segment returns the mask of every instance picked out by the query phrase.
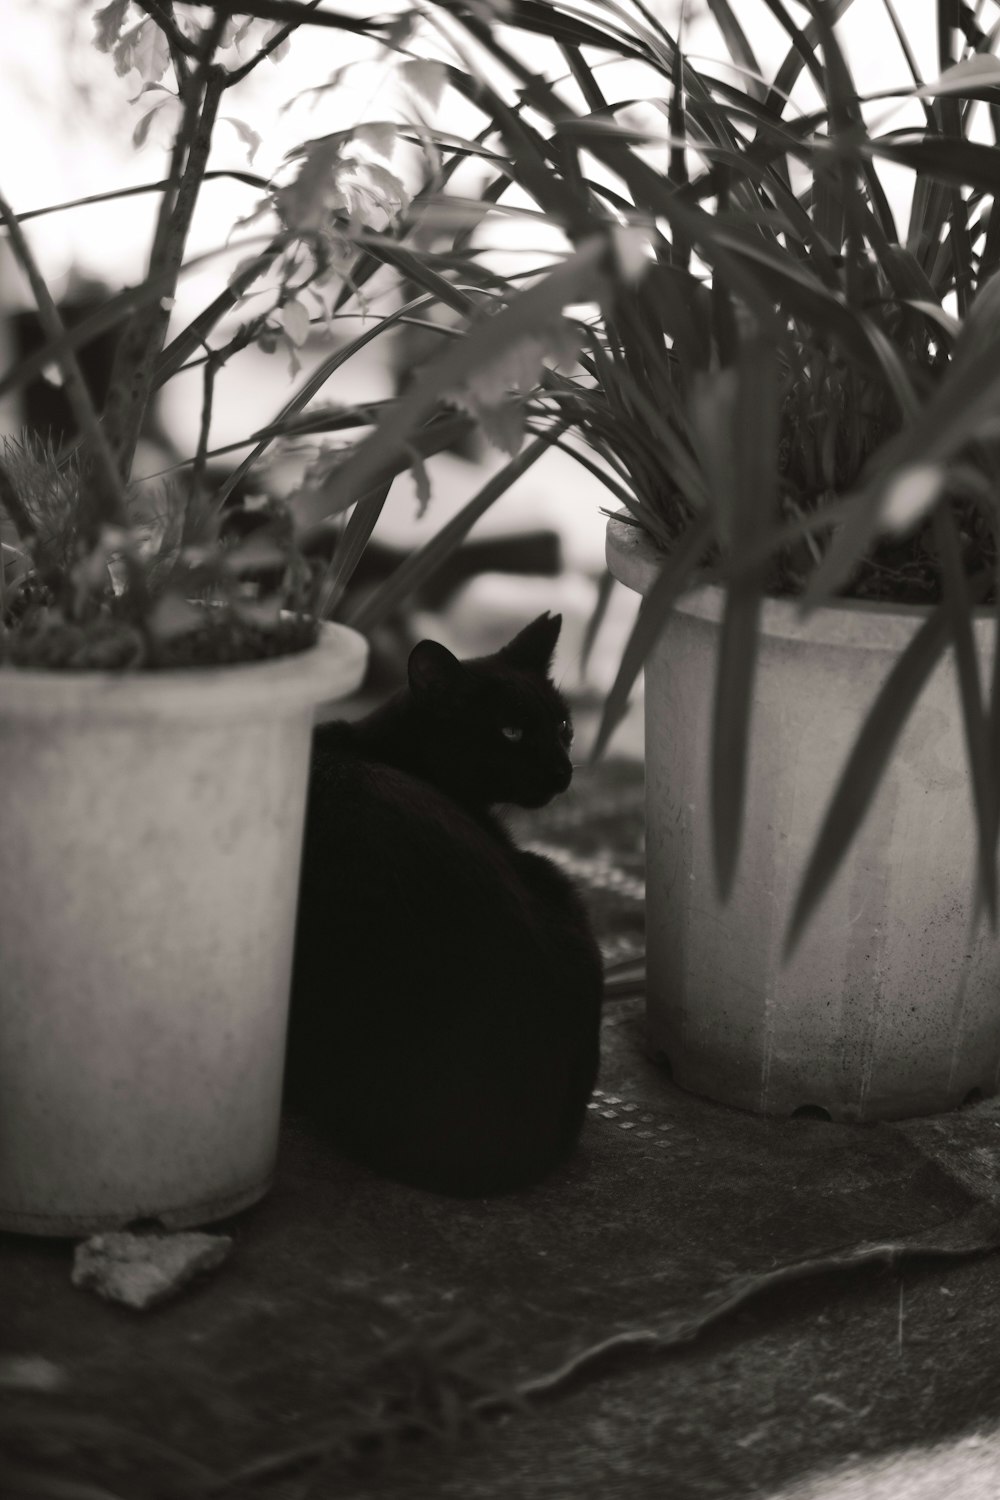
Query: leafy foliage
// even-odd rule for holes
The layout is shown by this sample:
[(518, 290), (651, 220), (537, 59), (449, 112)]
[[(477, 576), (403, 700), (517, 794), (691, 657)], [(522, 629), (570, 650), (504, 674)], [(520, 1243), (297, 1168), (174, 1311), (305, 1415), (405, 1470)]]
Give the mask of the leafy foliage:
[(103, 529), (95, 546), (81, 547), (77, 498), (81, 479), (75, 455), (62, 465), (51, 445), (29, 438), (3, 441), (0, 472), (0, 542), (4, 548), (0, 600), (0, 660), (19, 666), (69, 670), (149, 669), (253, 660), (305, 648), (315, 640), (314, 598), (319, 579), (294, 547), (292, 521), (280, 507), (233, 510), (224, 517), (202, 496), (176, 483), (131, 488), (126, 498), (126, 527)]
[[(107, 319), (128, 318), (110, 398), (99, 425), (80, 404), (77, 559), (65, 575), (105, 577), (107, 555), (125, 536), (126, 599), (139, 632), (178, 627), (183, 609), (154, 603), (127, 518), (132, 449), (152, 391), (182, 368), (201, 367), (206, 384), (201, 443), (188, 470), (194, 495), (209, 457), (212, 384), (227, 360), (250, 343), (286, 352), (294, 377), (304, 345), (361, 313), (369, 321), (304, 377), (222, 486), (218, 506), (274, 443), (312, 444), (313, 460), (291, 505), (290, 528), (307, 549), (321, 532), (336, 545), (311, 598), (326, 613), (350, 612), (348, 586), (396, 474), (412, 467), (422, 506), (432, 499), (425, 460), (473, 419), (510, 459), (468, 508), (478, 516), (551, 441), (566, 446), (665, 553), (661, 584), (646, 601), (605, 711), (604, 744), (649, 646), (683, 588), (710, 580), (730, 591), (718, 673), (713, 756), (715, 863), (723, 890), (736, 870), (759, 605), (766, 592), (801, 596), (806, 609), (839, 595), (927, 604), (934, 622), (875, 705), (838, 794), (861, 815), (932, 659), (951, 648), (959, 659), (986, 906), (995, 909), (995, 851), (1000, 818), (1000, 670), (978, 709), (969, 668), (969, 621), (976, 602), (997, 603), (996, 498), (1000, 476), (1000, 365), (995, 352), (1000, 228), (993, 201), (1000, 181), (1000, 6), (937, 4), (937, 77), (925, 78), (895, 0), (753, 0), (786, 48), (775, 69), (765, 70), (753, 46), (754, 5), (710, 0), (720, 60), (706, 64), (641, 0), (535, 0), (431, 5), (365, 20), (295, 0), (250, 0), (234, 21), (223, 6), (163, 8), (113, 0), (95, 13), (96, 45), (140, 84), (138, 137), (162, 89), (179, 119), (147, 286), (112, 301)], [(265, 58), (274, 62), (297, 27), (366, 37), (394, 80), (393, 103), (375, 118), (304, 141), (260, 190), (254, 252), (194, 322), (165, 345), (168, 312), (216, 121), (227, 118), (253, 151), (257, 132), (218, 110), (224, 95)], [(326, 382), (373, 342), (410, 322), (437, 331), (436, 351), (398, 398), (335, 411), (319, 405)], [(899, 85), (868, 98), (859, 91), (843, 38), (846, 13), (884, 22), (899, 44)], [(439, 564), (464, 532), (446, 525), (363, 611), (369, 627)], [(513, 216), (547, 232), (547, 248), (513, 275), (490, 253), (493, 226)], [(796, 921), (808, 919), (858, 822), (835, 818)], [(75, 343), (50, 315), (40, 360), (57, 362), (71, 387)], [(37, 544), (22, 537), (4, 552), (8, 595)], [(2, 199), (0, 214), (25, 269), (31, 252)], [(438, 127), (443, 100), (458, 110), (463, 134)], [(314, 93), (337, 90), (349, 62)], [(236, 309), (236, 331), (216, 332)]]
[[(838, 22), (852, 5), (810, 0), (805, 27), (780, 0), (766, 6), (788, 37), (788, 52), (773, 75), (765, 75), (748, 41), (746, 14), (719, 0), (711, 8), (733, 69), (695, 67), (675, 35), (642, 5), (598, 0), (571, 9), (543, 0), (510, 20), (549, 37), (569, 77), (528, 69), (511, 43), (470, 16), (456, 17), (468, 36), (516, 85), (520, 105), (510, 105), (483, 70), (466, 96), (487, 114), (505, 149), (499, 198), (514, 184), (575, 240), (625, 225), (648, 240), (627, 285), (616, 260), (598, 318), (587, 320), (578, 369), (571, 378), (545, 382), (535, 411), (554, 403), (601, 460), (612, 493), (666, 554), (662, 584), (642, 608), (633, 642), (655, 640), (682, 586), (717, 581), (729, 591), (718, 666), (712, 758), (716, 870), (723, 893), (731, 886), (738, 848), (758, 611), (765, 592), (801, 595), (809, 608), (838, 595), (938, 606), (912, 653), (888, 679), (846, 768), (797, 909), (793, 938), (802, 930), (858, 826), (922, 681), (949, 645), (957, 652), (981, 846), (979, 868), (988, 910), (995, 911), (995, 855), (1000, 776), (994, 756), (1000, 700), (978, 708), (969, 621), (974, 602), (996, 598), (1000, 375), (994, 340), (999, 233), (992, 199), (1000, 178), (1000, 64), (990, 54), (997, 32), (939, 5), (940, 79), (924, 81), (892, 5), (875, 0), (865, 8), (888, 15), (899, 37), (903, 82), (872, 100), (859, 95)], [(599, 64), (627, 56), (646, 71), (643, 99), (606, 93)], [(645, 654), (630, 645), (606, 709), (603, 744)], [(900, 229), (898, 207), (881, 174), (889, 166), (910, 173), (909, 222)], [(990, 106), (984, 129), (977, 129), (976, 100)], [(955, 56), (956, 21), (964, 22), (963, 56)]]

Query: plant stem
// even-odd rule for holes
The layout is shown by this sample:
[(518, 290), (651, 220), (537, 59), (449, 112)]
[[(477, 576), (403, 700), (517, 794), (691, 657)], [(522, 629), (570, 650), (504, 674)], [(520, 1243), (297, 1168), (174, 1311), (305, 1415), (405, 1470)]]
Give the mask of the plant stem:
[[(65, 393), (89, 458), (92, 476), (82, 496), (81, 540), (86, 544), (93, 543), (105, 525), (125, 527), (126, 519), (122, 486), (112, 450), (87, 388), (74, 349), (64, 342), (56, 357), (63, 377)], [(0, 193), (0, 218), (7, 230), (12, 251), (30, 283), (43, 333), (50, 342), (65, 340), (65, 329), (55, 302), (16, 217), (6, 199)]]
[(226, 289), (185, 329), (157, 356), (154, 378), (154, 388), (164, 384), (180, 368), (184, 361), (199, 345), (203, 345), (212, 328), (229, 310), (237, 305), (241, 297), (255, 279), (266, 271), (285, 246), (289, 236), (283, 231), (267, 249), (234, 275)]
[(231, 0), (205, 0), (215, 9), (226, 16), (231, 9), (242, 15), (296, 25), (304, 24), (341, 30), (367, 37), (375, 37), (390, 30), (389, 21), (379, 18), (365, 19), (330, 10), (313, 10), (311, 5), (289, 0), (245, 0), (238, 6)]
[(155, 23), (165, 35), (172, 48), (187, 57), (194, 58), (198, 57), (198, 45), (180, 31), (168, 8), (159, 2), (161, 0), (138, 0), (139, 6)]
[(204, 482), (212, 415), (215, 379), (220, 362), (217, 356), (209, 350), (203, 373), (203, 398), (199, 438), (191, 475), (192, 489), (197, 490), (201, 488)]
[(105, 412), (105, 426), (120, 476), (127, 478), (130, 473), (134, 454), (154, 384), (155, 366), (165, 341), (173, 299), (198, 194), (206, 170), (216, 116), (225, 85), (225, 70), (208, 65), (193, 79), (177, 141), (150, 259), (148, 276), (164, 275), (164, 294), (129, 324), (116, 353)]
[[(226, 87), (231, 88), (240, 81), (285, 42), (302, 22), (297, 20), (286, 22), (255, 55), (239, 68), (231, 72), (227, 79)], [(306, 10), (313, 11), (318, 7), (320, 0), (307, 0)]]

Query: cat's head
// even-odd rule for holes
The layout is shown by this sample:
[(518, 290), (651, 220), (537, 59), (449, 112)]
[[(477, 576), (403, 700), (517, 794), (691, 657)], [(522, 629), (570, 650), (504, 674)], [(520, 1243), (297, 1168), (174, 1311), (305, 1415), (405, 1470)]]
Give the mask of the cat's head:
[(539, 808), (568, 787), (572, 774), (569, 750), (573, 735), (569, 707), (549, 677), (549, 671), (561, 625), (561, 616), (545, 613), (527, 626), (494, 655), (461, 661), (436, 641), (424, 640), (413, 648), (408, 663), (409, 692), (418, 711), (416, 720), (423, 765), (434, 783), (464, 802), (486, 806), (503, 803)]

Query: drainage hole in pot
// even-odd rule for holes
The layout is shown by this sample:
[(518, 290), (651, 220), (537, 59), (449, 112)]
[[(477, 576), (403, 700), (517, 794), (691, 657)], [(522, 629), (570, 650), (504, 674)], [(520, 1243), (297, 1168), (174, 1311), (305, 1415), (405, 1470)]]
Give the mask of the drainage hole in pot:
[(813, 1119), (828, 1122), (832, 1122), (832, 1117), (829, 1111), (821, 1106), (813, 1104), (804, 1104), (793, 1110), (791, 1114), (791, 1119)]
[(962, 1107), (966, 1107), (980, 1103), (984, 1098), (984, 1094), (982, 1089), (978, 1087), (974, 1087), (967, 1092), (962, 1101)]
[(658, 1068), (665, 1074), (668, 1079), (672, 1079), (672, 1066), (669, 1056), (663, 1051), (658, 1049), (654, 1051), (653, 1058)]

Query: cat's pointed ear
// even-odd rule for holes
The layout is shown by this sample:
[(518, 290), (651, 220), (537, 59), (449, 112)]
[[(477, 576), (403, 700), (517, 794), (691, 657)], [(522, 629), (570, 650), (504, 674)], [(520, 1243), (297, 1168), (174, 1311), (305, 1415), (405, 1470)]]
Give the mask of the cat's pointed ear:
[(546, 674), (551, 666), (562, 623), (562, 614), (551, 615), (546, 611), (523, 629), (499, 652), (500, 657), (509, 665)]
[(416, 698), (451, 696), (462, 692), (468, 681), (468, 674), (460, 661), (442, 644), (429, 639), (420, 642), (412, 648), (408, 661), (408, 679), (411, 692)]

